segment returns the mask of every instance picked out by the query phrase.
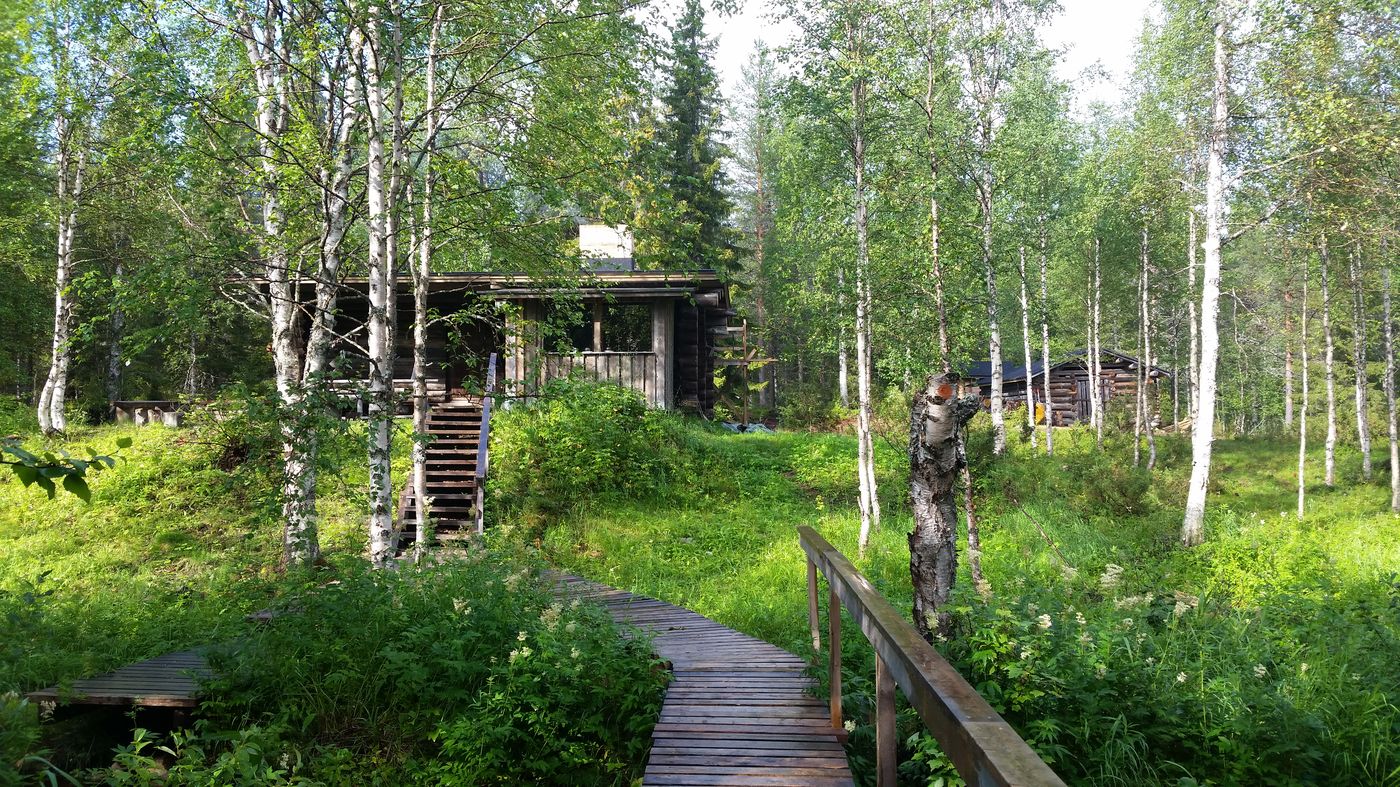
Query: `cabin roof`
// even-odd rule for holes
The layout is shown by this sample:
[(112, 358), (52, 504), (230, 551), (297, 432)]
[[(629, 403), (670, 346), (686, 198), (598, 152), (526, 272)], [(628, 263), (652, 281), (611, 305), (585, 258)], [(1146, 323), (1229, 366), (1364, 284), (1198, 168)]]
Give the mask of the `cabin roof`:
[[(989, 361), (976, 361), (968, 364), (964, 372), (964, 376), (984, 385), (990, 383), (992, 366)], [(1083, 347), (1062, 354), (1060, 358), (1051, 364), (1052, 374), (1055, 370), (1066, 367), (1082, 365), (1089, 352)], [(1002, 363), (1003, 383), (1024, 382), (1027, 375), (1027, 368), (1024, 364)], [(1106, 349), (1100, 351), (1101, 357), (1107, 360), (1126, 363), (1134, 367), (1141, 362), (1138, 358), (1116, 350)], [(1031, 363), (1029, 372), (1031, 376), (1041, 375), (1044, 365), (1042, 361), (1036, 360)], [(1167, 369), (1154, 365), (1151, 369), (1151, 375), (1171, 377), (1172, 373)]]

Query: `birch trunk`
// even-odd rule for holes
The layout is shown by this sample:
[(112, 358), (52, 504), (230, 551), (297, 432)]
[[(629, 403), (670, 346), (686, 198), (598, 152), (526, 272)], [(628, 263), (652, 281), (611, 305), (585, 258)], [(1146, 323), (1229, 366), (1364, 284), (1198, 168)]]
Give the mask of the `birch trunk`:
[[(855, 270), (856, 286), (856, 350), (858, 409), (858, 473), (860, 477), (861, 517), (858, 550), (862, 556), (868, 544), (871, 529), (879, 526), (880, 512), (874, 466), (872, 427), (872, 358), (870, 315), (871, 299), (869, 277), (868, 223), (865, 189), (865, 150), (864, 127), (866, 108), (865, 76), (858, 74), (852, 85), (851, 97), (853, 118), (852, 147), (854, 182), (854, 218), (857, 246)], [(858, 22), (847, 28), (852, 50), (859, 57), (863, 51), (864, 33)]]
[(1386, 359), (1384, 389), (1387, 406), (1391, 487), (1391, 508), (1393, 512), (1400, 512), (1400, 422), (1397, 422), (1395, 340), (1392, 309), (1391, 276), (1388, 260), (1383, 260), (1382, 274), (1383, 278), (1383, 312), (1385, 353)]
[(1142, 257), (1142, 291), (1141, 310), (1143, 358), (1141, 363), (1142, 371), (1142, 420), (1146, 435), (1148, 450), (1146, 469), (1150, 472), (1155, 468), (1156, 450), (1154, 427), (1156, 405), (1148, 388), (1153, 385), (1152, 377), (1153, 359), (1151, 341), (1152, 324), (1151, 317), (1151, 266), (1149, 253), (1147, 228), (1143, 226), (1142, 231), (1141, 253)]
[(1033, 448), (1037, 446), (1033, 380), (1031, 372), (1032, 358), (1030, 332), (1029, 307), (1025, 258), (1025, 248), (1023, 243), (1018, 250), (1018, 265), (1020, 288), (1020, 300), (1024, 355), (1026, 419), (1027, 427)]
[(394, 414), (392, 382), (393, 368), (392, 310), (393, 306), (393, 268), (389, 238), (390, 188), (384, 136), (387, 111), (381, 82), (380, 47), (380, 23), (377, 6), (370, 5), (365, 23), (368, 27), (361, 37), (357, 62), (363, 70), (363, 95), (366, 105), (368, 154), (366, 165), (367, 246), (369, 387), (368, 420), (369, 500), (370, 511), (368, 526), (371, 564), (378, 568), (387, 565), (394, 553), (391, 466), (391, 433)]
[(418, 252), (413, 279), (414, 312), (413, 379), (413, 406), (414, 438), (412, 452), (412, 481), (416, 512), (414, 552), (415, 562), (423, 558), (433, 539), (432, 501), (427, 490), (427, 455), (430, 407), (427, 380), (428, 365), (427, 350), (429, 320), (428, 294), (433, 254), (433, 204), (435, 180), (432, 161), (438, 130), (436, 76), (438, 48), (443, 18), (443, 6), (439, 3), (434, 6), (425, 65), (425, 145), (421, 165), (423, 173), (421, 225), (418, 229)]
[[(997, 277), (994, 267), (993, 244), (993, 205), (992, 200), (993, 178), (989, 165), (984, 164), (979, 186), (979, 209), (981, 213), (981, 248), (988, 323), (990, 375), (990, 412), (993, 434), (993, 453), (998, 456), (1005, 453), (1007, 436), (1004, 416), (1002, 344), (998, 315)], [(986, 144), (990, 147), (990, 131), (986, 131)]]
[(844, 321), (845, 307), (845, 281), (844, 268), (838, 267), (837, 274), (837, 299), (838, 311), (844, 316), (838, 322), (838, 391), (839, 399), (843, 408), (850, 408), (848, 352), (844, 327), (839, 324)]
[(1327, 407), (1327, 429), (1324, 451), (1324, 482), (1329, 489), (1335, 485), (1335, 452), (1337, 441), (1337, 416), (1335, 374), (1335, 351), (1330, 316), (1329, 253), (1325, 231), (1320, 238), (1320, 266), (1322, 310), (1322, 326), (1324, 345), (1324, 379)]
[(1357, 249), (1352, 248), (1349, 257), (1353, 304), (1353, 353), (1355, 406), (1358, 443), (1362, 456), (1363, 480), (1370, 481), (1372, 474), (1371, 439), (1368, 417), (1368, 402), (1366, 357), (1367, 327), (1364, 309), (1363, 273)]
[(1308, 304), (1308, 266), (1305, 258), (1303, 268), (1302, 300), (1299, 317), (1301, 328), (1300, 346), (1301, 374), (1301, 398), (1298, 411), (1299, 437), (1299, 447), (1297, 473), (1297, 518), (1302, 521), (1305, 511), (1306, 485), (1305, 477), (1307, 442), (1307, 416), (1309, 405), (1309, 370), (1307, 332), (1308, 322), (1307, 308)]
[(1145, 331), (1143, 320), (1144, 310), (1142, 304), (1146, 301), (1145, 280), (1145, 267), (1140, 263), (1136, 280), (1137, 290), (1137, 310), (1140, 330), (1135, 351), (1140, 357), (1134, 369), (1135, 381), (1133, 427), (1133, 464), (1135, 468), (1141, 465), (1141, 440), (1145, 407), (1145, 375), (1146, 365), (1142, 360), (1142, 342)]
[(960, 444), (960, 434), (964, 425), (980, 409), (980, 396), (956, 397), (957, 386), (952, 374), (945, 373), (937, 377), (930, 376), (923, 390), (915, 394), (911, 411), (910, 460), (910, 497), (914, 528), (908, 537), (911, 579), (914, 590), (913, 621), (926, 640), (933, 641), (935, 633), (946, 634), (950, 623), (948, 614), (941, 611), (948, 601), (956, 579), (956, 533), (957, 517), (954, 490), (957, 472), (965, 463)]
[(112, 404), (121, 399), (122, 365), (122, 341), (124, 333), (124, 263), (122, 257), (124, 248), (118, 248), (112, 276), (113, 293), (109, 323), (109, 337), (106, 364), (106, 390), (110, 417)]
[(77, 222), (77, 213), (82, 195), (85, 164), (84, 152), (73, 148), (81, 144), (65, 111), (59, 110), (56, 121), (56, 136), (58, 140), (56, 210), (57, 214), (54, 313), (50, 368), (38, 402), (37, 415), (42, 433), (49, 436), (66, 434), (66, 397), (71, 356), (71, 336), (73, 317), (73, 300), (71, 291), (74, 262), (74, 239)]
[(1094, 240), (1092, 275), (1092, 297), (1093, 305), (1091, 327), (1092, 342), (1089, 367), (1091, 382), (1091, 415), (1095, 430), (1096, 446), (1102, 451), (1105, 416), (1102, 392), (1101, 339), (1101, 286), (1100, 239), (1096, 236)]
[[(1039, 257), (1040, 287), (1040, 317), (1042, 348), (1043, 399), (1045, 410), (1045, 447), (1047, 455), (1053, 455), (1054, 401), (1050, 383), (1051, 377), (1049, 319), (1050, 306), (1048, 282), (1048, 238), (1044, 215), (1040, 219), (1040, 253)], [(1028, 369), (1027, 387), (1029, 391), (1032, 382)]]
[(1294, 422), (1294, 380), (1293, 323), (1293, 294), (1290, 289), (1283, 293), (1285, 315), (1284, 316), (1284, 340), (1285, 344), (1284, 357), (1284, 427), (1291, 427)]
[(333, 282), (327, 283), (324, 267), (317, 279), (317, 313), (313, 318), (305, 366), (298, 351), (296, 323), (299, 289), (284, 234), (284, 212), (282, 204), (281, 136), (286, 133), (290, 110), (288, 74), (283, 65), (290, 61), (280, 13), (274, 12), (262, 17), (256, 27), (248, 14), (240, 14), (240, 29), (257, 90), (254, 124), (257, 131), (261, 206), (261, 246), (266, 284), (266, 301), (271, 328), (271, 346), (279, 398), (285, 414), (280, 423), (283, 466), (282, 490), (283, 536), (283, 560), (286, 565), (309, 564), (319, 560), (315, 487), (318, 440), (312, 412), (315, 404), (306, 397), (306, 371), (318, 366), (317, 333), (331, 317), (321, 313), (325, 303), (334, 304)]
[(1188, 235), (1187, 300), (1189, 328), (1189, 417), (1195, 420), (1199, 411), (1200, 391), (1200, 322), (1198, 318), (1195, 298), (1196, 286), (1197, 253), (1198, 241), (1194, 208), (1188, 210)]
[(1212, 90), (1212, 118), (1208, 138), (1204, 256), (1200, 319), (1200, 354), (1198, 377), (1199, 397), (1197, 417), (1193, 420), (1192, 439), (1192, 471), (1189, 483), (1181, 537), (1183, 545), (1188, 547), (1200, 544), (1204, 537), (1204, 518), (1211, 465), (1216, 402), (1217, 366), (1219, 351), (1218, 319), (1220, 288), (1222, 235), (1224, 230), (1225, 166), (1224, 159), (1229, 128), (1229, 72), (1227, 52), (1228, 0), (1217, 0), (1215, 5), (1214, 38), (1214, 78)]

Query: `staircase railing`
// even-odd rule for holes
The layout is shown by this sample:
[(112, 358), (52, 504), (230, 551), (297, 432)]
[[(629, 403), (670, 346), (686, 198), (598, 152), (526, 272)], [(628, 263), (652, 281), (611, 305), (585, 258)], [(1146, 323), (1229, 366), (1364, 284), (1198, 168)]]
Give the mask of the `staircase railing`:
[(1063, 787), (1063, 782), (952, 666), (918, 634), (914, 627), (885, 600), (849, 560), (811, 527), (798, 527), (800, 544), (807, 556), (808, 614), (813, 647), (820, 651), (817, 571), (827, 579), (829, 590), (829, 624), (830, 704), (831, 724), (838, 734), (844, 731), (841, 715), (841, 609), (843, 605), (873, 647), (876, 655), (876, 724), (877, 786), (892, 787), (896, 784), (895, 686), (902, 691), (968, 785), (1007, 787), (1014, 785), (1043, 785)]
[(489, 465), (489, 448), (490, 424), (496, 381), (497, 353), (490, 353), (486, 378), (482, 399), (482, 409), (477, 460), (475, 472), (475, 505), (476, 529), (478, 533), (484, 532), (484, 494)]

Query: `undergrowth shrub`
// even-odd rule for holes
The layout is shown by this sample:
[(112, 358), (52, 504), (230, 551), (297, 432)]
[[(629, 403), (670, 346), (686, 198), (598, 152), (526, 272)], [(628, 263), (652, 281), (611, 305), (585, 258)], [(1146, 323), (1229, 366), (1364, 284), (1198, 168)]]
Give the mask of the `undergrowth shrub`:
[[(350, 571), (336, 581), (308, 586), (283, 598), (277, 617), (208, 657), (217, 677), (207, 684), (199, 731), (162, 744), (177, 759), (164, 783), (448, 784), (535, 783), (627, 784), (640, 771), (667, 677), (643, 638), (623, 638), (603, 610), (586, 604), (557, 602), (528, 567), (476, 552), (441, 566), (392, 572)], [(117, 764), (125, 774), (155, 774), (148, 757), (158, 752), (139, 736)]]
[(574, 378), (549, 382), (533, 402), (493, 413), (491, 455), (490, 506), (502, 515), (534, 511), (556, 513), (597, 498), (664, 498), (694, 473), (703, 456), (678, 415), (649, 408), (639, 393), (615, 385)]

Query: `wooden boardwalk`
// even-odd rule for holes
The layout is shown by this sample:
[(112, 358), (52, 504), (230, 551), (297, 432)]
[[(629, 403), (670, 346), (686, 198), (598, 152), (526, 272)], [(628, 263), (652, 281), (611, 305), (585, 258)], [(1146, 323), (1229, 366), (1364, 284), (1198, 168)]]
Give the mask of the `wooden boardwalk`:
[(203, 656), (195, 649), (168, 654), (130, 665), (108, 673), (74, 682), (69, 691), (61, 691), (57, 685), (25, 695), (33, 702), (67, 706), (126, 705), (138, 707), (192, 708), (197, 705), (197, 677), (210, 674)]
[(809, 695), (804, 660), (784, 650), (723, 626), (692, 611), (569, 575), (558, 575), (566, 593), (604, 604), (615, 621), (636, 626), (652, 634), (656, 654), (671, 663), (674, 675), (666, 694), (643, 779), (643, 785), (811, 785), (815, 787), (854, 785), (843, 746), (830, 725), (827, 702)]

